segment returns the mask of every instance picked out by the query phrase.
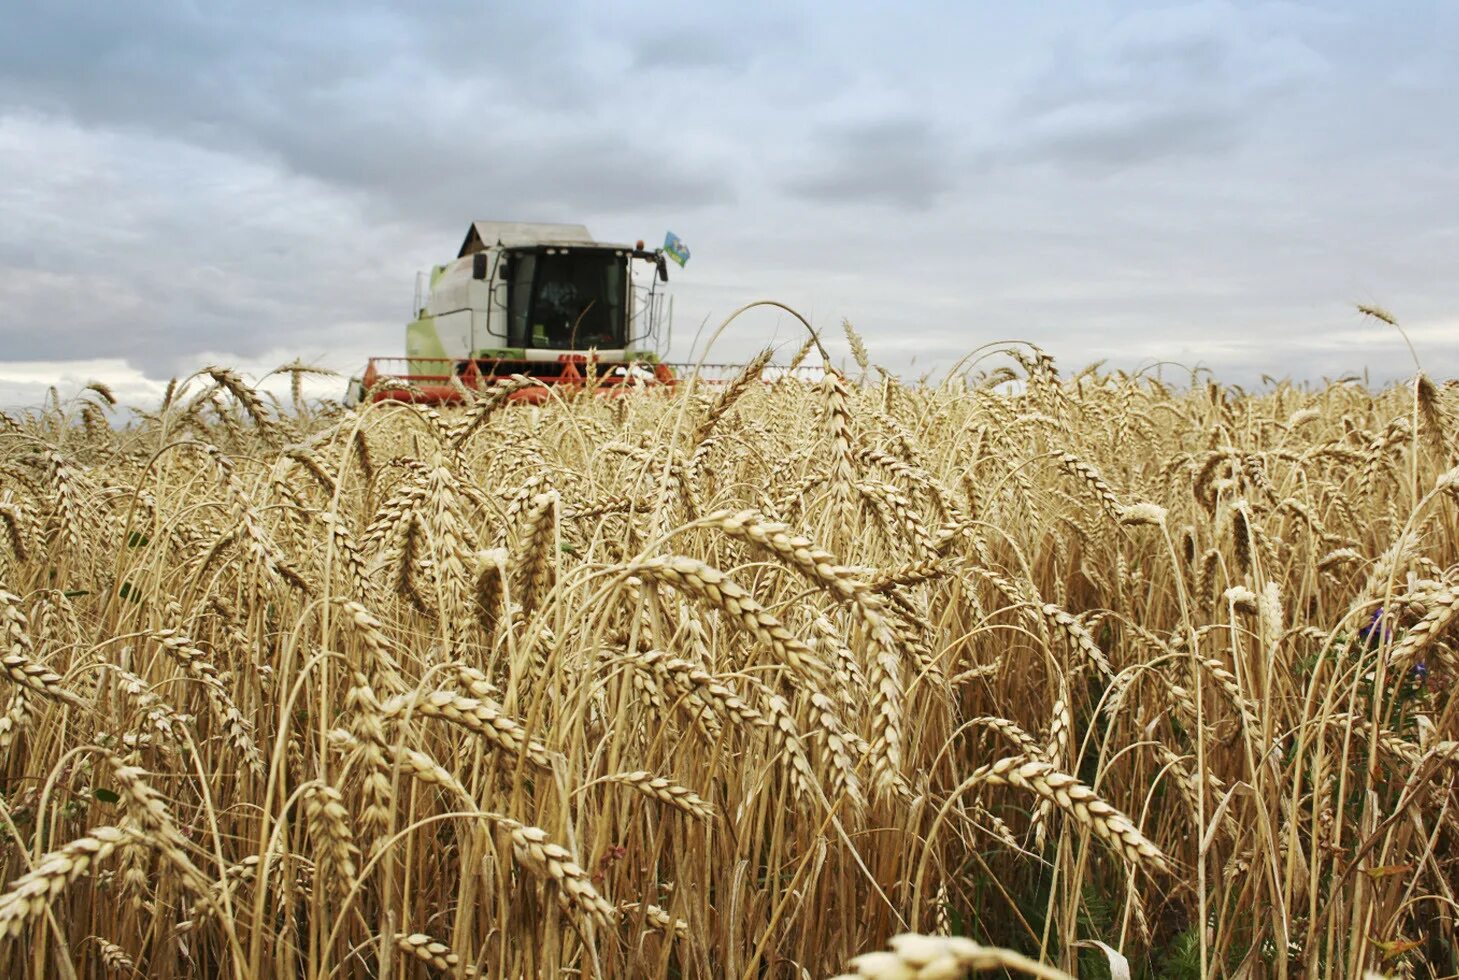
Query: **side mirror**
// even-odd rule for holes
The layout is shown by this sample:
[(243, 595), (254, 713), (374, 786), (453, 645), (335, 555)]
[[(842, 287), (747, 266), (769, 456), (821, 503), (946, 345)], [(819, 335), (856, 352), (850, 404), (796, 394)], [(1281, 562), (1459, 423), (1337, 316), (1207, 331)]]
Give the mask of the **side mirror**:
[(472, 275), (474, 280), (485, 280), (488, 276), (487, 255), (483, 252), (478, 252), (473, 255)]
[(666, 257), (660, 252), (656, 257), (656, 261), (658, 277), (662, 282), (669, 282)]

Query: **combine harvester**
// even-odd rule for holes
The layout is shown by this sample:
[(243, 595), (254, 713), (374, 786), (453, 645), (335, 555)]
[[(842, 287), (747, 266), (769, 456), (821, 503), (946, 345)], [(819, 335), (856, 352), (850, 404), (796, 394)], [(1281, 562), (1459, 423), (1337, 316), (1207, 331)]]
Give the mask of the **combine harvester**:
[(684, 263), (689, 253), (671, 233), (662, 249), (646, 250), (642, 241), (632, 245), (597, 242), (582, 225), (480, 221), (472, 223), (455, 260), (432, 269), (425, 303), (418, 276), (414, 320), (406, 326), (405, 356), (371, 358), (362, 377), (352, 381), (347, 402), (391, 399), (430, 404), (450, 404), (468, 399), (468, 389), (483, 390), (512, 375), (526, 375), (542, 383), (513, 392), (514, 400), (539, 402), (549, 397), (550, 386), (591, 384), (603, 394), (614, 394), (624, 386), (673, 384), (675, 367), (663, 362), (671, 333), (672, 303), (660, 286), (668, 281), (667, 258)]

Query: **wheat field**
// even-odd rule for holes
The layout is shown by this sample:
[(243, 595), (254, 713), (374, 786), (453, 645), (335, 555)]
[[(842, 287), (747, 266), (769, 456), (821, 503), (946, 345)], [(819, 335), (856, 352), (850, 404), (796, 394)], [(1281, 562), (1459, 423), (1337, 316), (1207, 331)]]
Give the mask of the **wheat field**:
[(171, 385), (163, 402), (116, 415), (106, 386), (0, 419), (0, 606), (5, 631), (0, 704), (0, 969), (8, 976), (208, 977), (949, 978), (973, 971), (1040, 977), (1443, 977), (1458, 971), (1455, 672), (1459, 586), (1459, 393), (1425, 378), (1375, 391), (1353, 380), (1247, 391), (1201, 379), (1177, 386), (1098, 367), (1062, 375), (1049, 355), (1027, 344), (989, 348), (943, 383), (906, 384), (870, 365), (854, 332), (855, 367), (762, 382), (768, 351), (733, 381), (601, 398), (563, 388), (537, 408), (506, 403), (523, 378), (448, 410), (388, 401), (353, 409), (301, 397), (296, 363), (292, 404), (219, 367)]

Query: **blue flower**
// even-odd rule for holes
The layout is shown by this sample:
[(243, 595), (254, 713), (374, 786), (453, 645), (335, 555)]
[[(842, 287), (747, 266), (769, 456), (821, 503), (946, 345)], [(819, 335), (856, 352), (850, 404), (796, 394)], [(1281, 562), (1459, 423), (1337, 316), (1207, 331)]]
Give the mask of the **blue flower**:
[(1365, 642), (1370, 643), (1377, 641), (1382, 642), (1390, 638), (1391, 632), (1384, 623), (1385, 614), (1383, 608), (1375, 610), (1368, 624), (1360, 629), (1359, 632)]

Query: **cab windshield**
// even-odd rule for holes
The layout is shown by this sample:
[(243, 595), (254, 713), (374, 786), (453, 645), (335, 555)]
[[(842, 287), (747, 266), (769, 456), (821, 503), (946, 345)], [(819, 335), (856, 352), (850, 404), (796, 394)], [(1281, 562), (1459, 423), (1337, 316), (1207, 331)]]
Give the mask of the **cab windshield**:
[(514, 252), (511, 261), (509, 299), (508, 342), (511, 347), (580, 350), (589, 348), (614, 349), (626, 347), (626, 321), (623, 296), (626, 279), (626, 256), (608, 251), (570, 249), (544, 250)]

